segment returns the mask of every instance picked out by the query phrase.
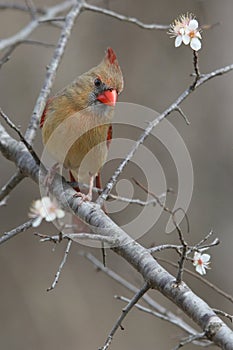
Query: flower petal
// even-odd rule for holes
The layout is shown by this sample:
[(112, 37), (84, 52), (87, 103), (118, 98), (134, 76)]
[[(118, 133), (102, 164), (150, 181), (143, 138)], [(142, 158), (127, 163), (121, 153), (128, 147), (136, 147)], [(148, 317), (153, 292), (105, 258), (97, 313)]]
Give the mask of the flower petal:
[(180, 35), (176, 37), (175, 42), (175, 47), (179, 47), (182, 43), (182, 36)]
[(56, 217), (59, 218), (63, 218), (65, 216), (65, 212), (61, 209), (57, 209), (56, 212)]
[(56, 219), (56, 214), (53, 212), (49, 213), (48, 212), (45, 218), (46, 221), (49, 222), (50, 222)]
[(32, 205), (34, 207), (32, 208), (39, 209), (40, 209), (42, 205), (42, 203), (40, 199), (39, 199), (35, 201), (34, 201)]
[(201, 253), (200, 253), (196, 251), (194, 253), (194, 260), (197, 260), (201, 257)]
[(195, 51), (197, 51), (201, 49), (201, 41), (197, 38), (193, 38), (192, 40), (191, 38), (190, 47)]
[(188, 25), (189, 30), (192, 31), (197, 29), (198, 27), (198, 21), (194, 19), (191, 19)]
[(206, 274), (205, 267), (204, 269), (203, 265), (197, 265), (196, 268), (196, 270), (199, 274), (204, 275)]
[(35, 219), (32, 224), (32, 227), (38, 227), (41, 223), (43, 218), (40, 216), (39, 216), (36, 218)]
[(46, 196), (47, 197), (43, 197), (41, 201), (42, 201), (43, 206), (47, 207), (51, 206), (51, 202), (50, 198)]
[(186, 34), (183, 36), (182, 35), (182, 40), (185, 45), (188, 45), (190, 42), (190, 36)]
[(48, 216), (49, 208), (45, 206), (41, 206), (43, 207), (40, 209), (40, 215), (42, 218), (46, 218), (47, 214)]
[(204, 263), (208, 263), (211, 257), (209, 254), (203, 254), (201, 257), (201, 258), (203, 262)]
[(185, 34), (185, 29), (184, 28), (180, 28), (180, 31), (179, 31), (182, 36)]

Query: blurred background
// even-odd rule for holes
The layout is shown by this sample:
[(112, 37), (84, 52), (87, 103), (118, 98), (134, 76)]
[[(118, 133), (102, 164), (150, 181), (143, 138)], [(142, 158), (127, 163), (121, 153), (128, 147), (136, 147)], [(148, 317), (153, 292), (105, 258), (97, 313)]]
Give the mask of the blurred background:
[[(33, 234), (36, 230), (30, 230), (17, 236), (0, 247), (0, 265), (1, 287), (0, 310), (1, 346), (5, 349), (58, 349), (96, 349), (101, 346), (124, 305), (113, 297), (117, 294), (131, 297), (131, 293), (123, 287), (95, 269), (92, 264), (80, 255), (80, 251), (90, 252), (101, 260), (100, 250), (74, 244), (57, 286), (52, 292), (45, 292), (52, 282), (65, 250), (66, 242), (55, 246), (49, 243), (41, 243)], [(233, 141), (232, 137), (233, 127), (232, 104), (233, 72), (213, 80), (201, 87), (182, 104), (182, 108), (192, 124), (188, 127), (182, 118), (175, 112), (167, 118), (176, 128), (187, 146), (193, 163), (194, 185), (192, 200), (187, 213), (191, 228), (185, 239), (191, 244), (198, 242), (212, 229), (222, 244), (211, 250), (212, 262), (206, 278), (227, 292), (232, 294), (232, 255), (233, 239), (232, 230), (233, 166), (232, 159)], [(174, 40), (169, 38), (165, 31), (148, 31), (103, 15), (85, 11), (78, 18), (55, 81), (53, 92), (63, 87), (76, 77), (98, 63), (102, 58), (107, 46), (115, 48), (125, 79), (125, 88), (120, 98), (120, 102), (131, 102), (161, 112), (189, 86), (193, 69), (191, 49), (185, 46), (175, 49)], [(180, 14), (191, 12), (195, 14), (201, 24), (219, 24), (211, 29), (202, 33), (203, 38), (199, 64), (201, 72), (208, 72), (233, 62), (232, 27), (233, 4), (231, 0), (220, 1), (214, 0), (112, 0), (91, 2), (99, 6), (106, 6), (123, 14), (138, 17), (142, 22), (169, 24)], [(0, 70), (0, 106), (22, 130), (26, 128), (45, 77), (46, 69), (54, 49), (22, 44), (15, 50), (10, 59)], [(185, 334), (178, 328), (134, 309), (124, 321), (124, 331), (117, 331), (110, 349), (172, 349)], [(35, 199), (40, 197), (39, 188), (29, 179), (25, 179), (11, 194), (6, 206), (0, 208), (0, 220), (1, 234), (26, 221), (30, 204)], [(9, 37), (24, 27), (30, 19), (28, 13), (12, 10), (0, 10), (0, 28), (1, 38)], [(185, 274), (185, 280), (192, 289), (212, 306), (233, 314), (232, 304), (196, 279)], [(168, 153), (152, 136), (144, 145), (157, 156), (163, 168), (168, 186), (177, 190), (177, 176), (175, 167)], [(177, 234), (164, 234), (168, 218), (166, 214), (162, 214), (159, 221), (138, 241), (148, 247), (153, 244), (178, 243)], [(108, 252), (107, 265), (139, 288), (143, 282), (137, 272), (112, 252)], [(138, 169), (132, 162), (122, 176), (121, 195), (127, 195), (133, 187), (135, 197), (145, 198), (143, 191), (128, 183), (134, 175), (145, 184), (143, 169)], [(30, 39), (56, 44), (60, 30), (47, 24), (42, 25), (31, 34)], [(16, 169), (14, 165), (1, 156), (0, 161), (0, 186), (3, 186)], [(129, 206), (124, 210), (111, 216), (120, 224), (136, 216), (141, 208)], [(186, 320), (186, 316), (156, 291), (149, 293), (156, 301)], [(104, 166), (103, 177), (105, 183), (119, 162), (117, 158)], [(129, 132), (116, 127), (115, 135), (121, 136), (121, 132), (133, 140), (141, 134), (131, 128)], [(43, 224), (38, 231), (47, 235), (57, 232), (53, 224)], [(59, 1), (34, 0), (35, 6), (52, 6)], [(39, 130), (34, 146), (38, 154), (42, 153), (41, 135)], [(177, 256), (169, 251), (158, 255), (177, 262)], [(169, 195), (169, 204), (174, 203), (174, 195)], [(175, 275), (175, 269), (163, 263)], [(190, 344), (187, 349), (198, 348)], [(193, 270), (191, 263), (186, 266)], [(7, 129), (15, 137), (13, 131)], [(20, 0), (16, 4), (25, 2)]]

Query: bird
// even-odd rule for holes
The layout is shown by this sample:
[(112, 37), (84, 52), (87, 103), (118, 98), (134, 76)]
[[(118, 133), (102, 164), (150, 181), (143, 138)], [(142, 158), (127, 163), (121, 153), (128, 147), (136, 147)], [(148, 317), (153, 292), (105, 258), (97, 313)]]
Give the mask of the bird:
[(122, 91), (124, 86), (123, 75), (115, 53), (113, 49), (109, 47), (106, 51), (105, 56), (99, 64), (81, 75), (67, 86), (48, 99), (40, 121), (40, 126), (42, 130), (42, 139), (47, 152), (51, 155), (56, 162), (63, 165), (63, 167), (69, 170), (71, 181), (75, 181), (81, 183), (89, 184), (89, 189), (88, 194), (81, 193), (78, 186), (75, 188), (78, 196), (82, 197), (83, 200), (92, 200), (92, 190), (95, 178), (97, 187), (101, 187), (100, 171), (107, 159), (108, 151), (112, 137), (112, 127), (111, 123), (114, 115), (115, 106), (119, 95)]

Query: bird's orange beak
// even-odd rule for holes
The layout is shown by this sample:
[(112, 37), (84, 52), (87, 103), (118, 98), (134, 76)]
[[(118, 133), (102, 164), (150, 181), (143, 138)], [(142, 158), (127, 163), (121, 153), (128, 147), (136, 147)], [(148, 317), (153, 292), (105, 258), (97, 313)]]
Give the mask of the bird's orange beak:
[(111, 106), (115, 106), (117, 99), (117, 91), (115, 90), (105, 90), (99, 95), (98, 95), (97, 99), (101, 102), (107, 105)]

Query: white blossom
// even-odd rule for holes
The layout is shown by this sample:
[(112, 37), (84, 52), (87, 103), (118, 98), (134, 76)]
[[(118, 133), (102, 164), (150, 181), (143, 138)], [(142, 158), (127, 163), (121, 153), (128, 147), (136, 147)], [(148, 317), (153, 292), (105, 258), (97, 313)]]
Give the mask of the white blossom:
[(34, 227), (38, 227), (41, 223), (44, 218), (47, 222), (50, 222), (56, 219), (59, 219), (64, 217), (65, 213), (62, 209), (59, 208), (55, 200), (51, 200), (50, 198), (46, 196), (33, 202), (30, 208), (29, 217), (31, 218), (35, 218), (32, 225)]
[(194, 18), (192, 14), (188, 14), (186, 15), (182, 15), (177, 19), (174, 22), (171, 26), (169, 33), (171, 37), (175, 37), (175, 47), (179, 47), (183, 42), (186, 45), (190, 45), (191, 48), (195, 51), (197, 51), (201, 49), (201, 36), (198, 21)]
[(194, 267), (195, 265), (196, 270), (199, 274), (204, 275), (206, 274), (206, 269), (210, 269), (209, 264), (210, 264), (210, 260), (211, 256), (208, 254), (202, 254), (198, 252), (196, 252), (194, 253), (193, 262)]

